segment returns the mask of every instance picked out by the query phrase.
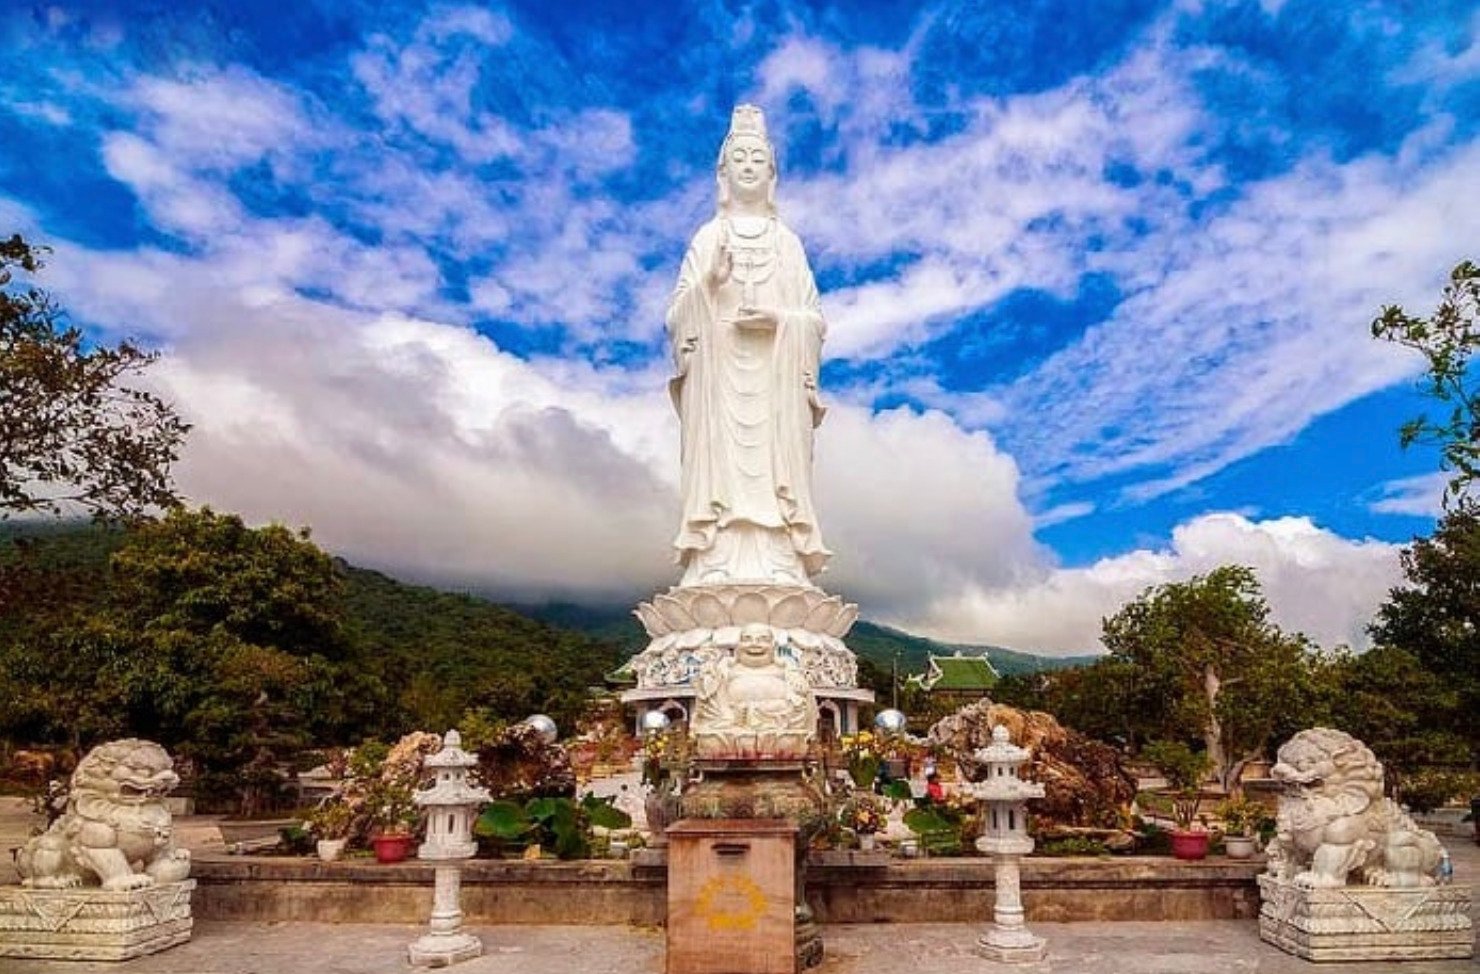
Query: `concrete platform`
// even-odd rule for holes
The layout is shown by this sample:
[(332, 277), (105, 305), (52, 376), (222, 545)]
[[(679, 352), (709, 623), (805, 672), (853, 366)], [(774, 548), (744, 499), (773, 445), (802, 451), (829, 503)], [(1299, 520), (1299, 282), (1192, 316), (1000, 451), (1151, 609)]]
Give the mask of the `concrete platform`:
[[(1259, 940), (1257, 921), (1249, 920), (1142, 922), (1031, 922), (1032, 931), (1048, 940), (1045, 960), (1020, 969), (1032, 972), (1115, 974), (1386, 974), (1477, 974), (1477, 960), (1314, 964), (1289, 955)], [(199, 918), (192, 941), (161, 954), (113, 964), (9, 960), (0, 963), (3, 974), (407, 974), (406, 945), (426, 931), (424, 924), (339, 924), (292, 922), (226, 922)], [(663, 933), (659, 927), (624, 925), (507, 925), (475, 922), (468, 929), (482, 938), (486, 954), (455, 969), (466, 974), (653, 974), (663, 971)], [(1000, 969), (973, 953), (989, 919), (985, 910), (980, 922), (832, 924), (823, 927), (828, 953), (819, 974), (897, 974), (901, 969), (931, 974), (981, 974)], [(1455, 863), (1456, 881), (1480, 883), (1480, 847), (1460, 837), (1445, 837)], [(222, 849), (209, 823), (195, 819), (185, 830), (187, 846), (206, 855)], [(20, 801), (11, 800), (11, 836), (0, 827), (0, 854), (25, 832), (16, 832)], [(10, 861), (0, 856), (0, 883)], [(1024, 892), (1031, 914), (1033, 891)], [(1105, 889), (1104, 897), (1123, 895)]]
[[(1475, 974), (1473, 961), (1428, 961), (1400, 964), (1311, 964), (1259, 941), (1256, 923), (1248, 921), (1207, 921), (1184, 923), (1134, 923), (1037, 924), (1033, 930), (1047, 940), (1047, 956), (1013, 971), (1100, 974), (1387, 974)], [(13, 961), (3, 969), (8, 974), (333, 974), (406, 974), (405, 949), (422, 929), (408, 925), (364, 925), (216, 923), (201, 922), (191, 942), (163, 953), (121, 964)], [(661, 974), (665, 958), (661, 929), (612, 926), (472, 927), (483, 940), (486, 954), (454, 969), (466, 974)], [(872, 924), (831, 926), (824, 929), (827, 954), (818, 974), (897, 974), (901, 970), (946, 974), (979, 974), (1002, 969), (973, 953), (982, 924)]]

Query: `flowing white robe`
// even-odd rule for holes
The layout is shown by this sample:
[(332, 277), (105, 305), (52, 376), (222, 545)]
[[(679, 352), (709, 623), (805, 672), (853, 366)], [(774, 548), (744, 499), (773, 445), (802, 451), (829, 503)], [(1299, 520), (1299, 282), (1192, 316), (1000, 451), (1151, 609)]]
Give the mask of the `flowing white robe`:
[[(682, 564), (701, 558), (704, 571), (687, 575), (684, 584), (724, 581), (774, 581), (807, 584), (810, 576), (821, 570), (830, 553), (823, 544), (813, 504), (811, 471), (814, 429), (825, 413), (815, 389), (825, 328), (816, 285), (799, 238), (777, 221), (775, 266), (769, 278), (750, 287), (752, 304), (776, 309), (780, 320), (775, 332), (738, 329), (733, 322), (742, 299), (746, 270), (738, 265), (728, 281), (713, 293), (702, 282), (724, 231), (724, 221), (717, 217), (699, 229), (689, 247), (668, 311), (667, 325), (677, 373), (669, 387), (682, 424), (682, 519), (674, 544)], [(725, 553), (738, 544), (750, 549), (750, 556)], [(763, 550), (758, 570), (755, 552), (758, 542)], [(692, 352), (684, 349), (689, 339), (697, 340)]]

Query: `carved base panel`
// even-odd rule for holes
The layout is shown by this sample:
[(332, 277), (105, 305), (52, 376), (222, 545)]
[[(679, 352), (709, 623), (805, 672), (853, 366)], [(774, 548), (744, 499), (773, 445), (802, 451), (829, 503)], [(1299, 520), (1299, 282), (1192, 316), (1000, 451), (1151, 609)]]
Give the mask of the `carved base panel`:
[(806, 822), (820, 818), (823, 805), (822, 796), (803, 779), (799, 763), (700, 762), (700, 766), (719, 764), (705, 768), (701, 780), (690, 785), (680, 798), (680, 815), (690, 819), (785, 819), (795, 822)]
[(44, 959), (120, 961), (160, 951), (190, 940), (193, 923), (190, 900), (196, 881), (191, 879), (128, 891), (105, 891), (94, 887), (56, 890), (15, 887), (0, 888), (0, 956)]
[(788, 823), (774, 820), (683, 820), (671, 827), (666, 931), (667, 949), (666, 974), (794, 974), (798, 969), (796, 952), (799, 946), (796, 905), (796, 828)]
[(1268, 875), (1258, 877), (1261, 894), (1260, 938), (1292, 954), (1313, 961), (1389, 961), (1466, 958), (1474, 955), (1474, 931), (1470, 913), (1472, 889), (1464, 884), (1401, 889), (1359, 886), (1328, 889), (1306, 889)]

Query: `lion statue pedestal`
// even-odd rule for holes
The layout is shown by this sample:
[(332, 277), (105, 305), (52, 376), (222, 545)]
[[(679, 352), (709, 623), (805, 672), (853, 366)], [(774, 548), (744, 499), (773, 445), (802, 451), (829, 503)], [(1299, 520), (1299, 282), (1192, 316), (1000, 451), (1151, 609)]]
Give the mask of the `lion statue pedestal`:
[(23, 886), (0, 889), (0, 956), (76, 960), (122, 960), (153, 953), (190, 939), (193, 922), (189, 900), (196, 881), (189, 879), (189, 852), (175, 848), (165, 796), (179, 783), (169, 754), (156, 743), (128, 738), (99, 746), (87, 754), (73, 775), (66, 810), (46, 832), (29, 840), (19, 851), (16, 860)]
[(1284, 784), (1277, 820), (1277, 835), (1268, 848), (1268, 872), (1258, 878), (1261, 892), (1260, 932), (1263, 940), (1311, 961), (1409, 960), (1467, 958), (1475, 952), (1468, 885), (1440, 885), (1437, 876), (1444, 849), (1433, 834), (1416, 826), (1406, 813), (1383, 795), (1383, 768), (1364, 743), (1339, 730), (1316, 728), (1301, 732), (1280, 748), (1273, 776)]

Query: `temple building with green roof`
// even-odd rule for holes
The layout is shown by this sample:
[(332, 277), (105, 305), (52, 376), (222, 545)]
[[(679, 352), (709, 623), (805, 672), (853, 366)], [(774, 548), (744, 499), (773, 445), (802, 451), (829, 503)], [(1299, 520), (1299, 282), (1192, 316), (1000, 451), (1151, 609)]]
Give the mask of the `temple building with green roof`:
[(986, 695), (1001, 677), (985, 652), (978, 655), (958, 651), (952, 655), (946, 656), (932, 654), (928, 656), (926, 673), (908, 676), (908, 681), (936, 698), (960, 698), (960, 702), (970, 702)]

